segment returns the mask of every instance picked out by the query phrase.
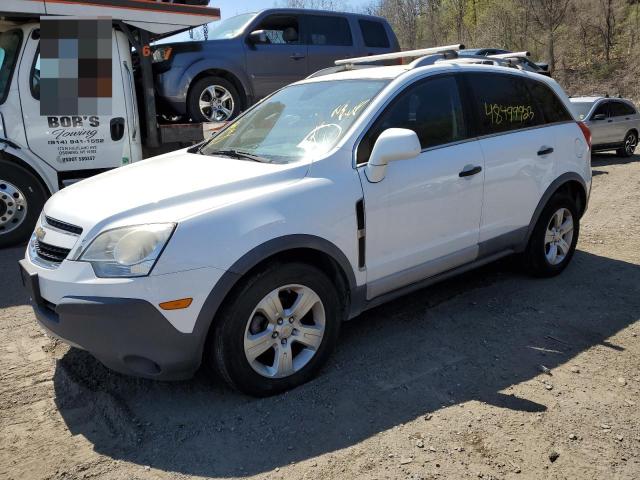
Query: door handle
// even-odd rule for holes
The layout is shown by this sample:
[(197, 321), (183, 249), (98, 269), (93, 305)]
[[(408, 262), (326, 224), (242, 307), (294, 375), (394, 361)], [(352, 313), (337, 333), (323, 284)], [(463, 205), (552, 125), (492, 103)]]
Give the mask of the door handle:
[(537, 153), (538, 156), (543, 156), (548, 155), (554, 152), (554, 148), (550, 147), (541, 147), (541, 148)]
[(110, 124), (110, 131), (112, 140), (116, 141), (121, 140), (124, 134), (124, 130), (125, 122), (123, 117), (119, 117), (111, 119)]
[(296, 60), (304, 59), (306, 56), (307, 55), (299, 54), (294, 54), (290, 56), (291, 59)]
[(469, 165), (470, 166), (465, 166), (465, 168), (459, 173), (459, 177), (467, 177), (475, 175), (481, 172), (483, 167), (479, 166), (475, 166)]

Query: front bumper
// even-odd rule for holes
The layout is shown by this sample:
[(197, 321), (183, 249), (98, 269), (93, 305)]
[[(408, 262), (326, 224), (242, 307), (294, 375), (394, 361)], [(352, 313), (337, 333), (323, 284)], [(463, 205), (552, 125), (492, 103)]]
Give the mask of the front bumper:
[(177, 380), (191, 377), (200, 366), (204, 341), (202, 333), (186, 333), (178, 331), (155, 306), (146, 300), (131, 298), (84, 296), (65, 296), (52, 303), (42, 296), (40, 289), (39, 269), (26, 259), (19, 262), (23, 283), (30, 293), (36, 318), (41, 326), (52, 335), (74, 346), (87, 350), (106, 366), (121, 373), (148, 378), (167, 380)]

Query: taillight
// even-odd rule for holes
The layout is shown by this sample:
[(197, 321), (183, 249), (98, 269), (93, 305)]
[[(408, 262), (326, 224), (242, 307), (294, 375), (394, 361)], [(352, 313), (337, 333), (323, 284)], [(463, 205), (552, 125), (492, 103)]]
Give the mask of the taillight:
[(592, 135), (590, 130), (587, 125), (583, 122), (577, 122), (584, 136), (589, 149), (591, 149), (592, 143)]

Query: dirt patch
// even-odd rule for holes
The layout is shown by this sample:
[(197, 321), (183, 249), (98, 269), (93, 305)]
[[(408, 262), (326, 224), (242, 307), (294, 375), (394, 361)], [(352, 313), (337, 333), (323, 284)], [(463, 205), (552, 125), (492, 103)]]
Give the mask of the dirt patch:
[(579, 249), (570, 268), (557, 278), (542, 281), (522, 275), (509, 259), (379, 307), (346, 324), (337, 353), (318, 379), (285, 395), (259, 400), (235, 394), (201, 374), (189, 382), (163, 383), (128, 378), (109, 371), (88, 355), (48, 339), (38, 328), (19, 283), (15, 261), (23, 255), (22, 248), (0, 251), (0, 479), (156, 479), (201, 477), (290, 479), (311, 478), (475, 478), (490, 479), (525, 478), (636, 479), (640, 477), (640, 212), (640, 157), (624, 160), (608, 154), (593, 157), (594, 182), (590, 207), (583, 221)]

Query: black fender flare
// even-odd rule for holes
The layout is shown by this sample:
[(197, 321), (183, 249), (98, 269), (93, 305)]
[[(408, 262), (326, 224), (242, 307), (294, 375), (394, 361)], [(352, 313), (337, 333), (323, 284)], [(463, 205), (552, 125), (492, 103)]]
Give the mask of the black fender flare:
[(333, 259), (346, 276), (350, 292), (354, 292), (356, 288), (355, 273), (346, 255), (332, 242), (317, 236), (305, 234), (294, 234), (274, 238), (255, 247), (246, 253), (229, 268), (215, 285), (207, 297), (197, 317), (193, 332), (200, 340), (200, 348), (199, 355), (201, 359), (210, 327), (220, 307), (231, 291), (245, 274), (262, 261), (279, 253), (295, 249), (311, 249), (327, 255)]
[[(533, 231), (544, 208), (552, 196), (565, 184), (571, 181), (577, 181), (582, 186), (587, 202), (589, 197), (589, 192), (587, 188), (585, 180), (576, 172), (566, 172), (557, 178), (548, 186), (535, 209), (528, 227), (525, 238), (520, 250), (524, 251), (528, 244)], [(587, 206), (585, 203), (584, 209), (585, 211)]]

